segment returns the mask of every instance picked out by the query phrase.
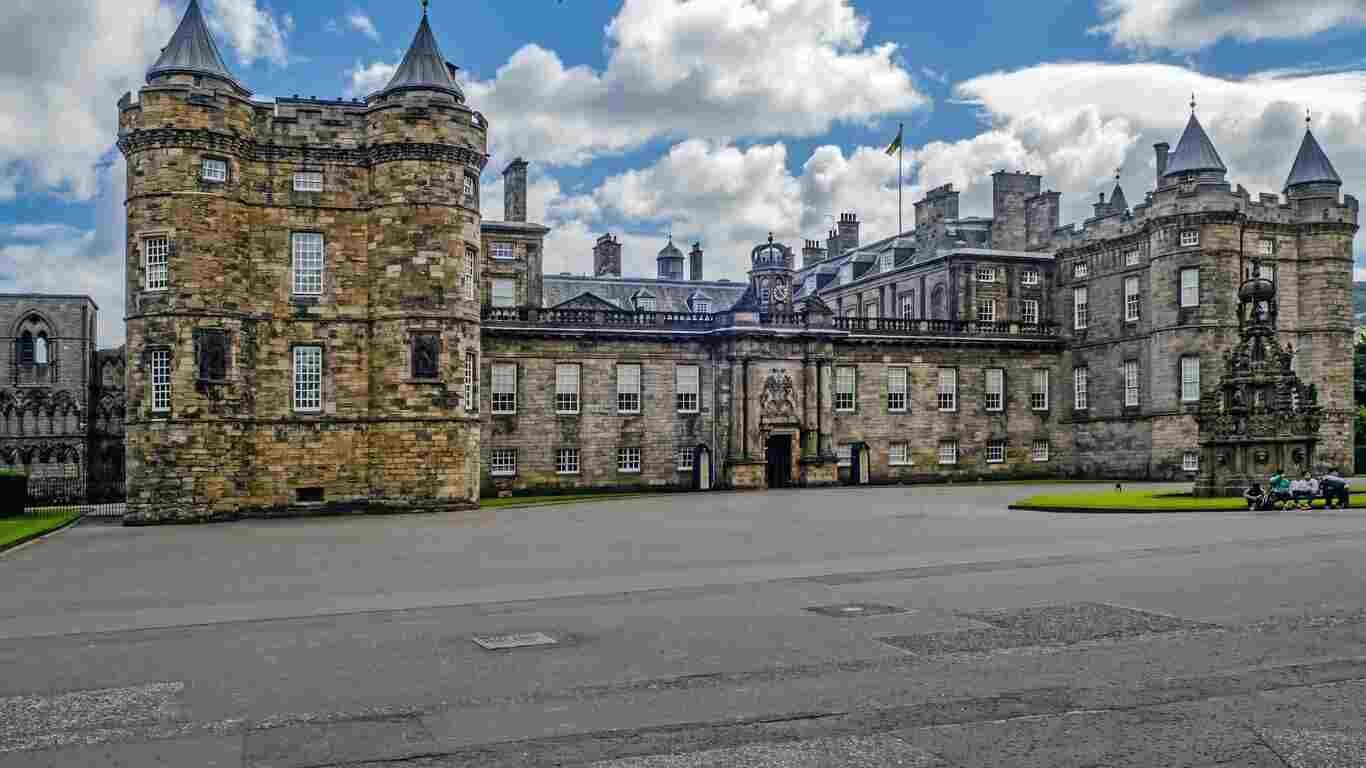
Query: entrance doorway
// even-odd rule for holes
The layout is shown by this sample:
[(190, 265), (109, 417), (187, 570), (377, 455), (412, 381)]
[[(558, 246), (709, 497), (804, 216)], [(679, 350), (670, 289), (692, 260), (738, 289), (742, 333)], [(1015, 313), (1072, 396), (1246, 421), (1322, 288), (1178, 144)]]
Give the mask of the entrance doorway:
[(711, 474), (711, 458), (709, 449), (704, 445), (700, 445), (695, 449), (694, 458), (694, 486), (696, 490), (710, 490), (712, 485)]
[(850, 446), (851, 456), (851, 463), (848, 481), (850, 485), (869, 485), (870, 475), (871, 456), (867, 443), (855, 443)]
[(792, 480), (791, 464), (792, 460), (792, 435), (774, 435), (769, 437), (766, 449), (766, 458), (767, 462), (766, 475), (768, 489), (790, 487)]

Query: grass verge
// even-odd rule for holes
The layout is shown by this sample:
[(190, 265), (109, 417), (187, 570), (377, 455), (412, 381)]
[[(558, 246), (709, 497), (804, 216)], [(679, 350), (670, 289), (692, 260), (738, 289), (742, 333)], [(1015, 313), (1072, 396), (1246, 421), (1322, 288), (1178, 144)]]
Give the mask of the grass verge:
[(643, 497), (650, 494), (640, 493), (595, 493), (593, 494), (571, 494), (552, 496), (517, 496), (501, 498), (489, 498), (481, 499), (479, 505), (480, 509), (491, 508), (541, 506), (567, 504), (593, 501), (618, 500)]
[[(1009, 506), (1013, 509), (1096, 511), (1221, 511), (1246, 510), (1246, 503), (1240, 498), (1215, 498), (1195, 497), (1188, 493), (1177, 493), (1152, 490), (1127, 490), (1123, 491), (1096, 491), (1080, 493), (1044, 493), (1018, 500)], [(1351, 506), (1366, 506), (1366, 493), (1352, 493)], [(1318, 500), (1313, 503), (1314, 508), (1324, 508), (1323, 500)]]
[(0, 518), (0, 552), (52, 531), (65, 525), (80, 516), (79, 511), (67, 511), (55, 513), (28, 515), (10, 518)]

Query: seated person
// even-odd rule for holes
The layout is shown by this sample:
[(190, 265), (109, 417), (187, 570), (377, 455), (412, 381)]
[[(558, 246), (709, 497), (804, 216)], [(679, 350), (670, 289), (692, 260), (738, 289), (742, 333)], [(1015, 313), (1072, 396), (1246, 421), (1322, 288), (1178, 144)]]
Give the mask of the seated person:
[(1266, 500), (1266, 493), (1259, 482), (1253, 482), (1243, 495), (1249, 510), (1257, 510), (1263, 508)]
[(1279, 503), (1290, 503), (1292, 499), (1291, 485), (1289, 480), (1285, 476), (1282, 471), (1278, 469), (1270, 478), (1269, 482), (1270, 490), (1267, 506), (1271, 507)]
[(1346, 509), (1349, 505), (1350, 499), (1349, 481), (1341, 476), (1338, 469), (1334, 468), (1327, 473), (1320, 482), (1320, 490), (1325, 500), (1325, 506), (1331, 509), (1335, 506)]
[(1317, 481), (1310, 477), (1309, 472), (1303, 472), (1301, 478), (1291, 481), (1291, 492), (1293, 501), (1302, 509), (1310, 507), (1318, 494)]

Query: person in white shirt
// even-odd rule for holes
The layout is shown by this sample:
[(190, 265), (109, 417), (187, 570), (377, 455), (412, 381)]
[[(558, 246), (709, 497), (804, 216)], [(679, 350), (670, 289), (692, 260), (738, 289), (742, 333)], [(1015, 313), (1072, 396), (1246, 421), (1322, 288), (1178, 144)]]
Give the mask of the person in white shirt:
[(1318, 496), (1318, 482), (1305, 471), (1300, 479), (1292, 480), (1291, 485), (1292, 497), (1299, 505), (1303, 509), (1311, 508), (1313, 500)]

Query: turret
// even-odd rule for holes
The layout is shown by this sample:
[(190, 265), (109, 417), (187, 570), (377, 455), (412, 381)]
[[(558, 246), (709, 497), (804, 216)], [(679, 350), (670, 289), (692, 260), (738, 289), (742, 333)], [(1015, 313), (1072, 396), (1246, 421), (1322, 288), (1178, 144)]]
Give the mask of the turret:
[(621, 242), (608, 232), (598, 238), (593, 249), (595, 277), (620, 278), (622, 273)]
[(180, 23), (169, 43), (162, 49), (158, 58), (146, 75), (146, 81), (149, 85), (188, 81), (203, 88), (213, 84), (225, 86), (237, 95), (245, 97), (252, 94), (228, 69), (205, 23), (198, 0), (191, 0)]
[(519, 157), (511, 162), (503, 172), (504, 184), (504, 221), (511, 222), (525, 222), (527, 206), (527, 161)]
[(1162, 186), (1198, 182), (1223, 183), (1227, 170), (1212, 142), (1195, 114), (1195, 102), (1192, 98), (1190, 117), (1175, 150), (1167, 157)]
[(657, 254), (658, 278), (662, 280), (684, 280), (684, 254), (673, 244), (671, 234), (667, 243)]
[(691, 250), (689, 254), (690, 266), (689, 280), (693, 281), (703, 281), (703, 251), (699, 242), (694, 242)]
[(1307, 118), (1305, 131), (1300, 147), (1285, 183), (1285, 191), (1292, 204), (1303, 209), (1335, 205), (1343, 182), (1310, 130)]

